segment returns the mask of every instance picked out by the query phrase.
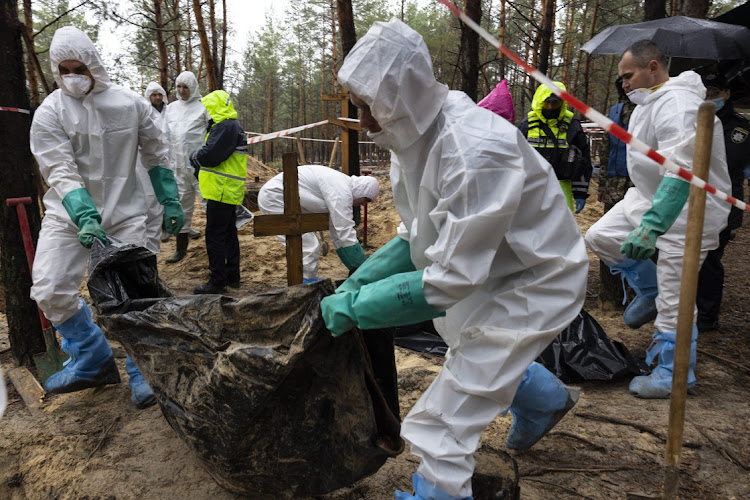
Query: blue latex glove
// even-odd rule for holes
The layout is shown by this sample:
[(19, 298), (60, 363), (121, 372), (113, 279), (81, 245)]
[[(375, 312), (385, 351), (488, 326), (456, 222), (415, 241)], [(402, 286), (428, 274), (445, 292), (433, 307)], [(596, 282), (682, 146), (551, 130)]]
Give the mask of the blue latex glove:
[(621, 247), (620, 251), (628, 257), (637, 260), (645, 260), (655, 253), (656, 238), (665, 233), (672, 225), (681, 212), (688, 198), (690, 187), (689, 183), (675, 177), (664, 177), (654, 196), (652, 207), (645, 213), (639, 226), (630, 233)]
[(409, 243), (397, 236), (369, 257), (364, 262), (342, 285), (337, 288), (336, 293), (352, 292), (358, 290), (364, 285), (375, 282), (396, 274), (408, 272), (417, 270), (411, 260)]
[(338, 293), (324, 298), (321, 302), (322, 317), (333, 336), (337, 337), (356, 326), (362, 329), (370, 329), (406, 325), (428, 320), (446, 314), (436, 310), (425, 301), (422, 278), (424, 270), (397, 274), (373, 283), (362, 286), (358, 291)]
[(163, 166), (157, 165), (148, 171), (149, 176), (157, 199), (164, 209), (164, 222), (166, 231), (171, 234), (178, 234), (184, 223), (184, 214), (179, 199), (176, 181), (173, 172), (169, 169)]
[(84, 247), (89, 248), (93, 245), (95, 238), (100, 240), (107, 247), (110, 243), (105, 232), (100, 224), (102, 219), (98, 211), (90, 194), (86, 188), (80, 188), (70, 192), (63, 198), (62, 203), (68, 214), (73, 222), (79, 229), (77, 234), (79, 241)]
[(353, 245), (336, 249), (336, 252), (342, 262), (350, 271), (359, 267), (364, 263), (367, 257), (360, 244), (358, 242)]
[(750, 179), (750, 165), (744, 168), (744, 174), (745, 178)]
[(575, 199), (575, 214), (577, 214), (581, 212), (585, 206), (586, 203), (586, 199)]

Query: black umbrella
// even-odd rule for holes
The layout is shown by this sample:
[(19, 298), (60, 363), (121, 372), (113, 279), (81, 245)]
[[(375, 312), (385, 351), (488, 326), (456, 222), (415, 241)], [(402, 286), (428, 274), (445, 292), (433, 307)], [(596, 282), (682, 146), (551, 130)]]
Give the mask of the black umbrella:
[(581, 49), (591, 54), (621, 54), (634, 42), (645, 39), (651, 40), (661, 48), (666, 56), (675, 57), (717, 60), (738, 59), (750, 57), (750, 29), (742, 26), (681, 16), (677, 16), (633, 24), (612, 26), (601, 32), (582, 46)]

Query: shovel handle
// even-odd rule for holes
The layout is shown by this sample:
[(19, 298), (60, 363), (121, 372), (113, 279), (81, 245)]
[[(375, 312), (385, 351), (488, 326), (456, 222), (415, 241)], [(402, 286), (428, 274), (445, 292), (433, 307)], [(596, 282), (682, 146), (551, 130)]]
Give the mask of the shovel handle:
[[(23, 197), (19, 198), (10, 198), (6, 199), (6, 205), (10, 207), (15, 206), (18, 218), (28, 265), (30, 274), (31, 275), (33, 271), (33, 264), (35, 256), (35, 252), (34, 248), (27, 216), (25, 206), (33, 203), (30, 197)], [(52, 326), (39, 307), (38, 309), (42, 330), (46, 329)]]

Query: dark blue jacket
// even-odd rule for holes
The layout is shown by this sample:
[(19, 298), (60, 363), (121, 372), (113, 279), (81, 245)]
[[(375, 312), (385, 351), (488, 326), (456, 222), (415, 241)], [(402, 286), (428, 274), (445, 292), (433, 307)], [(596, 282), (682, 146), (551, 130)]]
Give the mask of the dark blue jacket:
[[(610, 134), (609, 160), (608, 164), (607, 173), (608, 177), (618, 176), (625, 177), (629, 177), (627, 167), (626, 144), (614, 136)], [(611, 107), (609, 113), (609, 118), (627, 131), (627, 124), (623, 124), (621, 118), (622, 111), (625, 103), (621, 102)]]

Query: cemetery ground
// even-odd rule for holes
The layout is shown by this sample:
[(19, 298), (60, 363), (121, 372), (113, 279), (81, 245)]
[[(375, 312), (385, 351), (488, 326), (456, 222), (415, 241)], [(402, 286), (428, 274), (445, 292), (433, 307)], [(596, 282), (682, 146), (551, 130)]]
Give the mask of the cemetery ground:
[[(125, 367), (125, 350), (112, 341), (122, 380), (121, 384), (48, 397), (38, 409), (28, 408), (9, 382), (9, 405), (0, 424), (0, 500), (75, 499), (203, 499), (226, 500), (239, 498), (218, 486), (163, 418), (158, 405), (139, 411), (131, 402)], [(662, 482), (669, 400), (639, 400), (627, 393), (628, 379), (607, 383), (583, 382), (580, 401), (552, 432), (529, 451), (510, 453), (518, 465), (522, 499), (621, 499), (658, 494)], [(746, 219), (725, 253), (726, 283), (720, 330), (699, 336), (696, 395), (688, 396), (679, 495), (680, 499), (737, 499), (750, 498), (750, 362), (750, 306), (747, 289), (750, 285), (750, 217)], [(286, 287), (284, 249), (275, 238), (254, 238), (251, 223), (240, 229), (242, 288), (226, 292), (234, 297)], [(348, 488), (322, 496), (318, 500), (391, 499), (395, 488), (411, 491), (410, 478), (418, 463), (407, 451), (389, 461), (374, 475)], [(634, 331), (624, 325), (620, 313), (600, 311), (596, 298), (599, 268), (598, 259), (592, 255), (585, 309), (596, 318), (610, 337), (623, 342), (634, 355), (642, 358), (654, 332), (652, 323)], [(440, 369), (442, 358), (396, 348), (401, 416), (406, 414)], [(174, 237), (162, 246), (159, 274), (175, 294), (187, 294), (209, 277), (204, 240), (191, 240), (187, 258), (174, 265), (162, 261), (174, 251)], [(382, 185), (382, 196), (368, 208), (368, 255), (394, 237), (398, 221), (385, 168), (374, 170)], [(483, 435), (482, 444), (503, 451), (512, 417), (499, 416)], [(321, 259), (320, 277), (342, 279), (347, 273), (333, 250)], [(3, 302), (0, 306), (0, 362), (6, 372), (15, 365), (10, 355)], [(583, 232), (601, 216), (593, 181), (589, 203), (577, 219)], [(198, 207), (194, 226), (203, 231), (206, 214)], [(88, 299), (85, 283), (80, 292)]]

